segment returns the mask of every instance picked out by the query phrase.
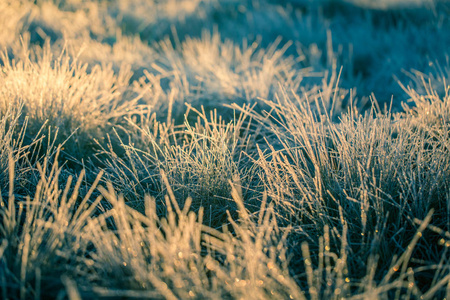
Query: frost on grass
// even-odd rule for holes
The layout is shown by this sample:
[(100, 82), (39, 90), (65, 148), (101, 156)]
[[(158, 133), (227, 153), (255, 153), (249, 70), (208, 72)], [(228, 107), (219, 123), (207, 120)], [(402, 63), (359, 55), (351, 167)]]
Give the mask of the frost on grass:
[(138, 110), (136, 103), (140, 96), (130, 90), (128, 83), (131, 76), (128, 66), (121, 68), (116, 75), (111, 66), (105, 66), (96, 65), (88, 71), (88, 66), (73, 59), (64, 51), (57, 56), (53, 55), (48, 44), (42, 48), (31, 50), (24, 43), (23, 48), (24, 56), (21, 60), (10, 59), (5, 51), (1, 56), (4, 64), (1, 68), (0, 79), (3, 83), (0, 88), (0, 105), (2, 112), (22, 108), (22, 123), (26, 115), (28, 122), (27, 130), (31, 136), (37, 135), (44, 125), (57, 130), (59, 139), (56, 143), (64, 143), (69, 137), (73, 137), (69, 142), (69, 149), (75, 157), (83, 157), (79, 152), (88, 151), (94, 139), (103, 139), (106, 129), (116, 123), (124, 116), (129, 115)]
[(15, 165), (12, 155), (9, 155), (10, 192), (0, 201), (1, 213), (0, 231), (2, 235), (2, 243), (0, 247), (0, 291), (5, 298), (50, 297), (79, 294), (89, 297), (107, 297), (114, 296), (133, 297), (196, 298), (250, 297), (267, 298), (274, 296), (283, 298), (290, 297), (299, 299), (302, 295), (295, 281), (290, 278), (283, 252), (285, 240), (280, 234), (271, 208), (261, 212), (258, 223), (253, 222), (249, 217), (239, 195), (235, 192), (233, 196), (239, 207), (243, 220), (239, 225), (230, 218), (232, 230), (240, 234), (236, 237), (226, 229), (219, 231), (202, 224), (202, 209), (198, 215), (189, 211), (192, 199), (188, 198), (182, 210), (172, 194), (166, 197), (168, 212), (165, 218), (157, 217), (155, 199), (145, 197), (145, 212), (141, 213), (126, 206), (124, 197), (116, 194), (112, 185), (98, 188), (102, 195), (91, 198), (102, 175), (98, 175), (87, 193), (82, 198), (78, 193), (83, 180), (84, 171), (79, 175), (76, 183), (72, 187), (72, 176), (68, 177), (61, 191), (59, 178), (61, 169), (56, 162), (51, 165), (46, 159), (43, 166), (37, 165), (41, 177), (34, 197), (27, 196), (24, 200), (17, 199), (13, 192)]
[[(233, 1), (127, 1), (40, 1), (0, 1), (0, 125), (0, 297), (13, 299), (42, 298), (134, 298), (363, 299), (449, 299), (450, 196), (449, 125), (449, 6), (442, 1)], [(404, 2), (416, 5), (405, 9)]]

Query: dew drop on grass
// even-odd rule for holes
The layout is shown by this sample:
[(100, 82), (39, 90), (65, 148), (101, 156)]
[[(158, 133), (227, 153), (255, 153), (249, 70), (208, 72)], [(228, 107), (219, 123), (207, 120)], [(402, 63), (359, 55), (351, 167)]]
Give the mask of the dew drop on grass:
[(94, 261), (90, 259), (89, 259), (85, 261), (85, 264), (88, 266), (93, 266), (94, 265)]

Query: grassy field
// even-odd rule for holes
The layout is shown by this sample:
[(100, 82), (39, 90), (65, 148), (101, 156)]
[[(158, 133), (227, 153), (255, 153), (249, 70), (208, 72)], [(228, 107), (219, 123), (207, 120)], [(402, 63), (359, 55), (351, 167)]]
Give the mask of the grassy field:
[(426, 299), (450, 299), (450, 2), (434, 0), (240, 0), (35, 0), (0, 0), (0, 299)]

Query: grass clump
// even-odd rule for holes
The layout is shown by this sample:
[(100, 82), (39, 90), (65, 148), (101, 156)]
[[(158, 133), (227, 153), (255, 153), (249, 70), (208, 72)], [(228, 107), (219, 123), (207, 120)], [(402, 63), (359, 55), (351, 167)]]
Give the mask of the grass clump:
[(171, 123), (160, 123), (153, 117), (139, 124), (129, 120), (134, 129), (126, 131), (127, 140), (121, 140), (121, 146), (116, 150), (111, 143), (100, 155), (105, 163), (107, 178), (123, 192), (127, 199), (129, 204), (136, 208), (142, 207), (141, 199), (147, 193), (152, 194), (160, 203), (159, 207), (164, 208), (164, 196), (168, 190), (178, 199), (192, 198), (191, 210), (198, 211), (201, 207), (205, 208), (205, 219), (208, 224), (220, 227), (227, 218), (226, 210), (235, 211), (235, 206), (230, 196), (230, 181), (237, 183), (240, 189), (252, 180), (253, 173), (251, 164), (244, 154), (245, 149), (251, 144), (253, 139), (250, 133), (250, 125), (247, 121), (245, 115), (228, 123), (222, 120), (218, 115), (217, 111), (211, 112), (209, 118), (205, 110), (201, 112), (191, 107), (191, 111), (198, 116), (194, 125), (189, 124), (187, 115), (184, 125), (175, 126)]
[[(188, 198), (181, 210), (178, 203), (172, 196), (166, 197), (168, 213), (164, 219), (157, 218), (155, 198), (146, 197), (144, 215), (126, 206), (123, 198), (117, 195), (110, 184), (108, 189), (101, 189), (103, 195), (112, 205), (112, 210), (92, 220), (87, 229), (97, 250), (92, 256), (92, 260), (89, 264), (91, 270), (95, 270), (90, 280), (98, 281), (99, 286), (94, 287), (93, 292), (98, 296), (114, 296), (154, 298), (163, 297), (168, 299), (187, 298), (223, 298), (256, 297), (264, 299), (274, 297), (301, 297), (301, 293), (293, 280), (289, 278), (286, 267), (279, 266), (277, 249), (283, 247), (283, 239), (278, 238), (276, 223), (270, 210), (261, 214), (259, 225), (253, 223), (243, 210), (240, 215), (245, 218), (241, 224), (232, 223), (232, 228), (239, 233), (239, 238), (230, 234), (227, 230), (221, 231), (202, 225), (203, 210), (199, 210), (199, 215), (189, 211), (192, 199)], [(107, 217), (113, 217), (115, 226), (114, 231), (105, 231)], [(240, 203), (241, 209), (245, 209), (237, 193), (234, 200)]]
[[(16, 199), (13, 190), (15, 166), (11, 154), (9, 158), (10, 189), (9, 197), (4, 197), (0, 204), (2, 208), (0, 228), (2, 236), (0, 251), (0, 286), (2, 295), (6, 298), (75, 297), (134, 297), (175, 299), (179, 297), (204, 298), (241, 297), (247, 295), (257, 295), (261, 298), (280, 297), (300, 297), (301, 293), (296, 284), (289, 276), (286, 264), (282, 265), (283, 255), (277, 251), (284, 248), (284, 239), (280, 236), (272, 210), (261, 212), (258, 223), (254, 223), (249, 217), (239, 195), (234, 188), (233, 197), (239, 207), (242, 220), (239, 224), (230, 219), (234, 231), (239, 233), (239, 238), (233, 235), (226, 229), (222, 232), (202, 224), (203, 209), (199, 210), (198, 218), (193, 212), (189, 212), (192, 199), (188, 198), (182, 211), (172, 193), (166, 198), (168, 211), (165, 218), (158, 217), (155, 198), (145, 197), (145, 212), (141, 213), (127, 206), (123, 197), (116, 194), (111, 184), (98, 188), (101, 193), (94, 201), (90, 199), (101, 177), (101, 173), (81, 200), (78, 193), (83, 179), (83, 171), (72, 189), (72, 177), (67, 177), (64, 190), (59, 190), (61, 168), (56, 164), (37, 165), (41, 178), (34, 198)], [(109, 204), (104, 208), (103, 196)]]
[(75, 268), (74, 264), (86, 253), (87, 243), (81, 239), (80, 229), (96, 208), (101, 197), (91, 204), (89, 199), (98, 181), (92, 187), (79, 206), (77, 206), (78, 192), (83, 179), (82, 174), (75, 185), (73, 194), (69, 194), (73, 178), (68, 176), (64, 190), (60, 190), (60, 182), (59, 178), (61, 170), (56, 163), (52, 164), (46, 159), (43, 166), (38, 163), (37, 167), (40, 175), (40, 180), (37, 185), (34, 197), (27, 196), (24, 200), (14, 194), (15, 166), (14, 158), (10, 152), (8, 169), (9, 177), (9, 195), (3, 195), (0, 205), (2, 209), (0, 216), (0, 232), (2, 236), (0, 277), (0, 283), (2, 298), (28, 298), (55, 297), (63, 286), (60, 276)]
[[(445, 122), (448, 93), (441, 99), (432, 93), (416, 98), (417, 104), (413, 112), (397, 114), (383, 113), (374, 106), (371, 111), (361, 115), (351, 110), (340, 117), (340, 122), (334, 123), (325, 109), (327, 101), (319, 94), (311, 105), (302, 94), (293, 99), (286, 95), (276, 102), (269, 102), (270, 115), (255, 115), (277, 138), (277, 142), (265, 144), (265, 151), (260, 150), (260, 157), (257, 163), (262, 171), (261, 176), (267, 193), (274, 203), (280, 219), (287, 225), (294, 226), (295, 232), (292, 238), (292, 243), (305, 239), (320, 248), (321, 242), (316, 236), (325, 228), (330, 228), (331, 249), (339, 249), (345, 241), (353, 258), (348, 266), (349, 281), (364, 276), (372, 257), (377, 257), (376, 276), (383, 276), (383, 270), (391, 263), (391, 259), (410, 249), (417, 227), (416, 219), (426, 219), (428, 211), (434, 211), (432, 221), (448, 231), (449, 209), (448, 186), (449, 158), (446, 151), (448, 137)], [(422, 241), (412, 255), (413, 265), (426, 269), (441, 262), (443, 248), (430, 244), (436, 241), (436, 237), (428, 233), (426, 241)], [(419, 285), (424, 284), (428, 275), (426, 271), (417, 273)], [(300, 247), (291, 247), (292, 251), (301, 252)], [(434, 98), (426, 103), (418, 99)], [(345, 240), (341, 233), (344, 227), (346, 232)]]
[(43, 49), (30, 50), (25, 43), (23, 49), (26, 56), (18, 61), (9, 59), (6, 53), (2, 54), (3, 64), (0, 75), (3, 83), (0, 92), (0, 102), (1, 110), (5, 112), (21, 107), (23, 116), (27, 116), (28, 121), (27, 132), (30, 136), (36, 136), (44, 125), (48, 128), (57, 129), (58, 133), (56, 144), (62, 144), (67, 141), (67, 153), (77, 159), (83, 158), (83, 153), (92, 153), (93, 139), (102, 140), (111, 125), (119, 122), (124, 115), (130, 115), (138, 110), (136, 104), (140, 96), (128, 90), (128, 82), (131, 76), (128, 68), (122, 68), (116, 75), (110, 66), (94, 66), (88, 73), (86, 64), (82, 64), (73, 59), (64, 50), (57, 58), (53, 55), (48, 44)]

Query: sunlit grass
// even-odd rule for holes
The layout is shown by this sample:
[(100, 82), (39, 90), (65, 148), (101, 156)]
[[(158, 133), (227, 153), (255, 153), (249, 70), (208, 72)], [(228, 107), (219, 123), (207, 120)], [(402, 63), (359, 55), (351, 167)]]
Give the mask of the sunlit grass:
[(121, 0), (99, 1), (0, 1), (0, 299), (95, 299), (100, 298), (243, 299), (450, 299), (450, 126), (450, 70), (448, 60), (450, 9), (446, 2), (432, 1), (390, 1), (358, 1), (185, 1), (135, 1)]

